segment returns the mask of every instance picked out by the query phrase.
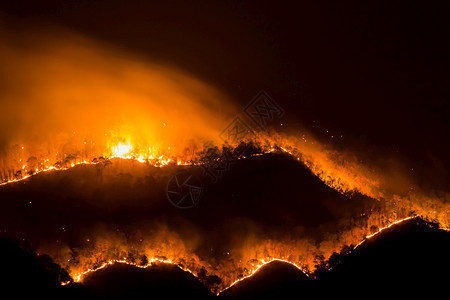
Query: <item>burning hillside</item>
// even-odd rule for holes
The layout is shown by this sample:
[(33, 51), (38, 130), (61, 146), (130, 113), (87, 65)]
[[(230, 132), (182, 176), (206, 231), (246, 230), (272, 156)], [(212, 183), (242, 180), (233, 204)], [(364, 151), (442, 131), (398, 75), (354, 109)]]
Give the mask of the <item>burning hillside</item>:
[[(413, 213), (400, 205), (395, 207), (385, 200), (378, 200), (356, 193), (344, 195), (327, 186), (299, 161), (281, 150), (266, 154), (255, 154), (249, 158), (237, 160), (216, 184), (212, 183), (202, 166), (189, 166), (169, 165), (161, 168), (128, 159), (114, 159), (103, 165), (80, 165), (69, 169), (38, 174), (24, 181), (2, 186), (2, 227), (5, 235), (27, 241), (42, 253), (47, 253), (70, 273), (74, 281), (82, 281), (86, 274), (117, 262), (143, 267), (159, 262), (175, 264), (197, 276), (215, 292), (222, 290), (241, 278), (248, 276), (265, 263), (278, 259), (291, 262), (308, 274), (314, 271), (318, 263), (347, 245), (356, 245), (364, 238), (401, 219), (409, 219)], [(166, 188), (171, 177), (179, 173), (181, 169), (201, 179), (204, 189), (201, 202), (192, 209), (181, 210), (172, 206), (167, 199)], [(13, 217), (21, 210), (28, 218), (18, 220)], [(260, 174), (251, 178), (250, 174)]]
[(62, 284), (78, 283), (118, 262), (118, 269), (127, 272), (128, 264), (142, 269), (163, 264), (174, 265), (196, 277), (215, 294), (242, 281), (273, 261), (286, 262), (310, 278), (336, 253), (348, 248), (355, 249), (387, 228), (419, 217), (434, 222), (442, 228), (450, 228), (450, 189), (432, 184), (440, 179), (423, 182), (424, 175), (412, 175), (403, 156), (373, 146), (363, 150), (342, 138), (337, 143), (334, 134), (324, 139), (287, 118), (282, 107), (265, 92), (259, 92), (255, 98), (243, 107), (212, 84), (174, 66), (67, 30), (26, 30), (19, 27), (9, 31), (5, 21), (0, 28), (0, 232), (2, 236), (29, 243), (41, 256), (47, 255), (68, 274)]

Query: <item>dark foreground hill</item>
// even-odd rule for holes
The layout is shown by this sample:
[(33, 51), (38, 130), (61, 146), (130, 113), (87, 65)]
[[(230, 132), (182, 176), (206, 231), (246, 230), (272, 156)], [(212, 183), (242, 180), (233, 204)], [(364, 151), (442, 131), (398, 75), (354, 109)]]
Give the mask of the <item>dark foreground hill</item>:
[(197, 299), (214, 299), (216, 296), (207, 289), (195, 276), (188, 272), (182, 270), (178, 267), (173, 265), (160, 263), (145, 269), (135, 267), (124, 264), (117, 264), (88, 275), (83, 282), (83, 286), (87, 288), (91, 295), (99, 299), (135, 299), (145, 294), (147, 299), (174, 299), (178, 298)]
[(64, 282), (71, 279), (66, 271), (53, 262), (48, 256), (44, 255), (39, 256), (25, 244), (5, 239), (0, 239), (0, 299), (33, 299), (37, 297), (43, 299), (132, 299), (141, 295), (145, 295), (150, 299), (161, 299), (167, 297), (171, 299), (186, 297), (190, 299), (211, 299), (217, 297), (192, 274), (182, 270), (177, 266), (166, 264), (156, 264), (149, 268), (144, 269), (122, 264), (117, 264), (88, 275), (86, 277), (82, 284), (73, 283), (63, 287), (60, 282)]
[(429, 297), (440, 295), (449, 295), (448, 285), (450, 281), (450, 232), (437, 229), (436, 225), (417, 218), (389, 228), (378, 235), (368, 240), (345, 257), (334, 256), (331, 260), (335, 262), (332, 269), (322, 273), (318, 281), (322, 287), (327, 287), (321, 290), (328, 296), (335, 296), (339, 295), (346, 296), (357, 293), (384, 296), (395, 294), (402, 297), (415, 296), (420, 292)]
[[(360, 299), (366, 297), (412, 297), (423, 294), (429, 298), (448, 295), (448, 282), (450, 282), (450, 233), (436, 228), (433, 224), (417, 218), (391, 227), (367, 241), (346, 255), (336, 255), (327, 263), (331, 270), (318, 272), (315, 279), (310, 279), (294, 266), (283, 262), (272, 262), (262, 267), (254, 275), (239, 282), (219, 295), (223, 299), (276, 299), (301, 298), (306, 296)], [(26, 250), (17, 243), (5, 240), (0, 240), (0, 284), (3, 293), (12, 293), (15, 299), (29, 299), (30, 295), (37, 296), (44, 295), (46, 299), (136, 299), (144, 294), (146, 299), (178, 298), (201, 299), (211, 299), (216, 297), (191, 274), (171, 265), (158, 264), (146, 269), (138, 268), (122, 264), (117, 264), (98, 271), (87, 276), (82, 284), (59, 285), (59, 280), (67, 279), (67, 273), (52, 262), (47, 256), (37, 256), (32, 250)]]
[(448, 284), (450, 280), (450, 233), (443, 230), (439, 230), (435, 224), (426, 222), (419, 217), (396, 225), (367, 240), (349, 253), (345, 254), (336, 254), (317, 271), (315, 280), (309, 280), (304, 276), (299, 276), (300, 270), (292, 270), (287, 263), (278, 262), (278, 266), (268, 265), (260, 269), (255, 275), (240, 282), (220, 295), (224, 299), (279, 299), (299, 298), (310, 296), (322, 298), (330, 298), (359, 299), (369, 297), (383, 298), (396, 296), (401, 298), (414, 297), (421, 295), (431, 298), (444, 295), (449, 296)]
[(51, 258), (45, 255), (39, 256), (30, 248), (25, 245), (18, 242), (5, 239), (0, 239), (0, 295), (0, 299), (7, 299), (3, 297), (9, 294), (11, 299), (29, 299), (30, 296), (37, 297), (37, 296), (47, 298), (55, 296), (59, 290), (61, 281), (69, 280), (70, 278), (66, 271), (62, 269), (56, 264), (52, 262)]
[(237, 283), (224, 291), (220, 294), (220, 298), (231, 299), (259, 299), (263, 298), (280, 299), (286, 299), (291, 296), (300, 297), (300, 292), (311, 287), (310, 278), (306, 276), (303, 272), (296, 267), (288, 263), (279, 261), (274, 261), (264, 266), (251, 276)]

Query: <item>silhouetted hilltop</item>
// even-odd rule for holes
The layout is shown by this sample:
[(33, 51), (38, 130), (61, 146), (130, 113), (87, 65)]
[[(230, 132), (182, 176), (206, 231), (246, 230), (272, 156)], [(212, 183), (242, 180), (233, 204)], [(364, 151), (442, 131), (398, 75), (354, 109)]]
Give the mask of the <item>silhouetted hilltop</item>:
[(177, 266), (166, 264), (157, 264), (145, 269), (118, 263), (88, 275), (83, 281), (83, 285), (89, 290), (92, 295), (101, 299), (134, 299), (143, 295), (149, 299), (174, 299), (178, 298), (193, 299), (212, 299), (216, 296), (208, 290), (195, 276), (188, 272), (182, 270)]
[(226, 299), (286, 299), (289, 297), (300, 296), (299, 291), (309, 287), (310, 283), (310, 279), (300, 270), (296, 267), (288, 263), (279, 261), (274, 261), (262, 267), (253, 275), (238, 282), (231, 287), (220, 293), (220, 297)]
[(35, 296), (44, 295), (48, 298), (50, 296), (55, 295), (60, 286), (60, 282), (71, 279), (66, 271), (62, 269), (56, 264), (52, 262), (51, 258), (46, 255), (39, 256), (29, 247), (26, 244), (6, 239), (0, 239), (0, 288), (3, 293), (11, 293), (15, 299), (23, 299), (31, 295)]
[(443, 230), (439, 230), (435, 224), (427, 222), (419, 218), (415, 218), (393, 226), (372, 237), (347, 254), (336, 254), (319, 269), (314, 280), (308, 278), (301, 271), (287, 263), (279, 262), (270, 263), (263, 267), (251, 277), (244, 279), (219, 295), (225, 299), (276, 299), (301, 298), (307, 296), (312, 296), (322, 298), (326, 297), (352, 299), (377, 296), (384, 297), (396, 295), (400, 297), (415, 296), (420, 292), (427, 296), (448, 295), (448, 283), (450, 279), (450, 233)]
[(360, 292), (375, 295), (385, 295), (414, 296), (418, 291), (425, 292), (428, 296), (441, 294), (448, 295), (448, 284), (450, 280), (450, 233), (443, 230), (438, 230), (436, 224), (426, 222), (419, 218), (415, 218), (393, 226), (383, 231), (379, 234), (367, 240), (349, 254), (344, 256), (335, 255), (329, 261), (333, 268), (320, 274), (318, 281), (321, 285), (328, 288), (323, 290), (330, 296), (339, 294), (346, 295)]

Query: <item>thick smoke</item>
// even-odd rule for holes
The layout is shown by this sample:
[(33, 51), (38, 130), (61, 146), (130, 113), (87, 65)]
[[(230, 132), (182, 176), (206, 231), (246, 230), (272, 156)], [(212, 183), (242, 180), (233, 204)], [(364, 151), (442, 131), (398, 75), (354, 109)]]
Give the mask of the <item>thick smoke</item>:
[(234, 114), (233, 107), (223, 94), (196, 78), (175, 68), (148, 61), (145, 57), (97, 42), (73, 32), (48, 28), (37, 31), (14, 30), (10, 31), (0, 30), (0, 86), (0, 159), (5, 167), (11, 167), (19, 156), (23, 160), (31, 156), (58, 161), (61, 157), (76, 153), (80, 158), (89, 160), (95, 156), (110, 155), (111, 148), (119, 142), (132, 144), (136, 151), (173, 155), (182, 153), (187, 145), (218, 140), (220, 131)]

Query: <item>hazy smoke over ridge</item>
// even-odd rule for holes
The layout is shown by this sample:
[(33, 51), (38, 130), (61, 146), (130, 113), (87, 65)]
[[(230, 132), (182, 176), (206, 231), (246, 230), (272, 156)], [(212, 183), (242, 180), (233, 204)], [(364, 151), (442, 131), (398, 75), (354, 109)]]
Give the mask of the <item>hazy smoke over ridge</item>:
[(222, 94), (210, 86), (191, 76), (173, 68), (162, 66), (108, 45), (102, 45), (76, 33), (50, 29), (50, 33), (27, 32), (19, 30), (13, 34), (0, 30), (0, 77), (1, 81), (0, 102), (0, 149), (3, 155), (8, 148), (14, 145), (25, 146), (34, 156), (38, 153), (45, 155), (48, 147), (80, 147), (96, 149), (98, 154), (111, 147), (111, 143), (130, 142), (134, 147), (144, 149), (151, 147), (167, 150), (170, 146), (173, 154), (184, 149), (180, 146), (192, 140), (200, 141), (217, 140), (219, 132), (233, 114), (233, 108)]

